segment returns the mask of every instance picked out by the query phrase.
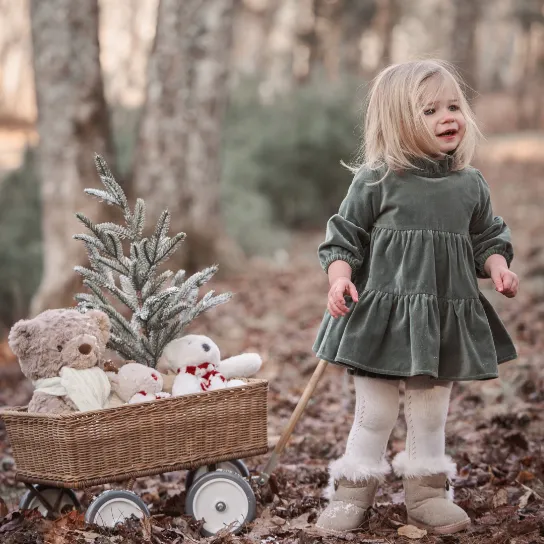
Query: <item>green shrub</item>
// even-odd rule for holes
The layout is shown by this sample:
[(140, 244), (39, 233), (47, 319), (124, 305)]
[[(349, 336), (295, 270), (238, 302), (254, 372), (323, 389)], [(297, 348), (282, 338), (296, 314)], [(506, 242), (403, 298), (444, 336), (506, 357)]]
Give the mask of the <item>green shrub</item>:
[(42, 271), (41, 212), (39, 185), (36, 173), (36, 155), (34, 150), (28, 149), (25, 153), (23, 164), (20, 168), (7, 175), (0, 185), (0, 326), (9, 327), (16, 320), (25, 316), (28, 312), (30, 301), (40, 282)]
[(302, 87), (268, 105), (261, 104), (254, 84), (248, 84), (233, 95), (224, 127), (223, 194), (223, 209), (230, 232), (234, 233), (246, 249), (257, 249), (261, 235), (275, 238), (275, 234), (291, 229), (323, 227), (327, 219), (336, 212), (352, 178), (351, 174), (339, 161), (350, 162), (359, 144), (359, 117), (360, 102), (357, 98), (357, 84), (345, 79), (342, 85), (333, 85), (317, 81)]

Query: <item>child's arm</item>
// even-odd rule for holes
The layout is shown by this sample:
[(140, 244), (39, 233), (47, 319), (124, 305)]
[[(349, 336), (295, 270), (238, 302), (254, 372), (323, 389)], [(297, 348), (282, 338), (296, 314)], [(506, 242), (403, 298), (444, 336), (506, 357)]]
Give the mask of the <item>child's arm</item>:
[(478, 171), (478, 178), (480, 193), (480, 200), (474, 211), (470, 227), (470, 231), (477, 277), (482, 278), (491, 278), (497, 290), (506, 296), (511, 297), (515, 296), (519, 282), (517, 275), (510, 271), (509, 267), (514, 255), (511, 240), (510, 230), (502, 218), (498, 216), (494, 216), (491, 203), (489, 187), (482, 175)]
[(364, 250), (370, 241), (370, 232), (379, 212), (381, 196), (381, 185), (370, 185), (366, 182), (364, 173), (359, 173), (352, 183), (345, 198), (340, 206), (339, 212), (330, 218), (327, 224), (326, 239), (319, 247), (318, 253), (321, 264), (329, 278), (328, 310), (334, 319), (346, 314), (349, 310), (344, 301), (344, 295), (350, 295), (356, 303), (358, 299), (356, 287), (351, 281), (362, 264), (364, 256)]
[(322, 267), (327, 274), (331, 263), (341, 260), (348, 264), (351, 270), (350, 280), (362, 264), (364, 249), (370, 241), (370, 231), (379, 212), (381, 196), (381, 184), (369, 185), (365, 180), (365, 173), (359, 173), (355, 178), (350, 186), (347, 194), (340, 206), (338, 213), (332, 216), (327, 224), (325, 241), (318, 247), (318, 256)]

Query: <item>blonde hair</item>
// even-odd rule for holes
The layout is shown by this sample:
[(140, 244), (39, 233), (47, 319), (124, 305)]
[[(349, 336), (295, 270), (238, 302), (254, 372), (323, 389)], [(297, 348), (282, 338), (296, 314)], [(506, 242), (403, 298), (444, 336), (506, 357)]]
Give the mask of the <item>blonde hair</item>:
[(456, 90), (459, 108), (466, 121), (465, 135), (453, 155), (452, 170), (459, 170), (467, 166), (472, 159), (477, 142), (481, 135), (470, 106), (461, 88), (462, 82), (455, 70), (449, 63), (439, 60), (418, 60), (392, 65), (381, 71), (373, 81), (367, 100), (364, 137), (357, 163), (347, 168), (355, 172), (364, 166), (373, 170), (386, 166), (388, 171), (415, 167), (413, 163), (414, 158), (432, 158), (441, 154), (434, 136), (423, 119), (424, 105), (433, 101), (428, 86), (430, 79), (438, 76), (440, 80), (438, 94), (447, 82), (451, 82)]

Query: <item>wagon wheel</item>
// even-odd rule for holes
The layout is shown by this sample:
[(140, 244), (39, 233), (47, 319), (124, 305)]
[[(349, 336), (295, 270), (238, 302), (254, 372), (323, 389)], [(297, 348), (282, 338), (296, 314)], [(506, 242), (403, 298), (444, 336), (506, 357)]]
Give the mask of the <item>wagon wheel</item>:
[(185, 513), (192, 516), (197, 520), (205, 520), (201, 531), (204, 536), (212, 536), (222, 529), (227, 528), (235, 534), (241, 531), (244, 524), (251, 521), (255, 518), (256, 500), (250, 485), (242, 476), (236, 473), (219, 470), (205, 474), (196, 480), (187, 493), (185, 507)]
[(224, 461), (214, 464), (216, 465), (205, 465), (189, 471), (187, 473), (185, 484), (186, 490), (189, 490), (195, 481), (205, 474), (217, 470), (225, 470), (239, 474), (244, 478), (249, 478), (250, 474), (249, 470), (243, 461), (236, 459)]
[[(37, 493), (28, 490), (21, 498), (19, 505), (19, 510), (28, 510), (37, 509), (45, 517), (51, 513), (63, 513), (68, 507), (76, 509), (80, 509), (80, 504), (78, 499), (73, 490), (66, 488), (60, 488), (39, 484), (33, 486)], [(48, 504), (44, 504), (39, 496), (43, 497)]]
[(85, 514), (85, 521), (90, 524), (94, 524), (104, 527), (113, 527), (119, 523), (123, 523), (132, 516), (134, 516), (139, 519), (150, 516), (149, 509), (141, 498), (136, 494), (131, 491), (123, 490), (107, 490), (98, 495), (90, 505)]

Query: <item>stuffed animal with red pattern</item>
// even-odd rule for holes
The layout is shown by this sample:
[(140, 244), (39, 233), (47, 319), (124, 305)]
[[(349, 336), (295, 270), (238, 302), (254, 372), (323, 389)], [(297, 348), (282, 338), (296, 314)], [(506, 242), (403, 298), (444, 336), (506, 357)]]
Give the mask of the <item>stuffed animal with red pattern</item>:
[(156, 370), (135, 362), (127, 362), (115, 372), (106, 372), (111, 384), (111, 393), (106, 407), (115, 407), (123, 405), (156, 400), (169, 397), (168, 393), (162, 391), (163, 385), (163, 379), (161, 373)]
[(172, 387), (172, 395), (177, 396), (243, 385), (247, 382), (236, 378), (243, 377), (248, 377), (254, 374), (260, 369), (262, 362), (261, 357), (255, 353), (244, 353), (221, 361), (219, 348), (209, 337), (202, 335), (188, 335), (171, 342), (166, 346), (156, 368), (165, 374), (175, 374)]

